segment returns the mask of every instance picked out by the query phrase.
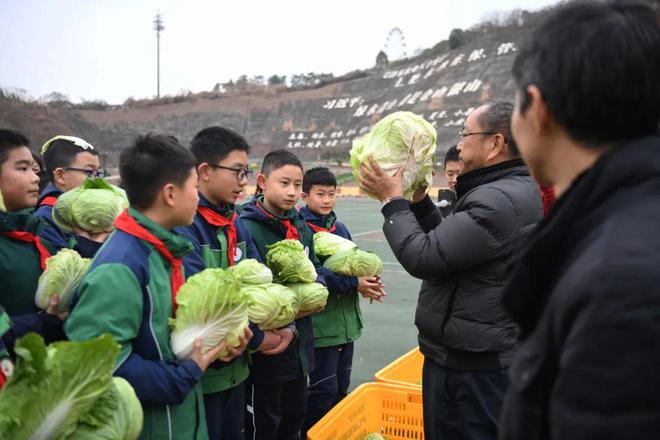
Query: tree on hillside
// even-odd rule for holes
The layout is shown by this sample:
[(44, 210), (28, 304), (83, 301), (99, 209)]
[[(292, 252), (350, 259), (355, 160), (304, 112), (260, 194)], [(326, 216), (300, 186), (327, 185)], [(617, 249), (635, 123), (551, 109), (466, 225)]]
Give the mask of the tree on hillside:
[(382, 50), (380, 50), (377, 55), (376, 60), (376, 66), (379, 67), (384, 67), (388, 65), (389, 64), (389, 60), (386, 53)]
[(40, 103), (49, 104), (68, 103), (69, 99), (67, 95), (56, 91), (50, 93), (39, 98)]
[(251, 86), (256, 87), (260, 87), (264, 85), (264, 77), (261, 75), (257, 75), (250, 78), (249, 77), (248, 84)]
[(290, 79), (290, 83), (291, 87), (306, 87), (319, 85), (323, 82), (330, 80), (334, 78), (333, 74), (329, 73), (323, 73), (319, 74), (311, 72), (306, 74), (296, 74), (292, 75)]
[(434, 45), (431, 50), (433, 54), (438, 54), (447, 52), (449, 49), (449, 44), (448, 40), (443, 40)]
[(75, 108), (85, 109), (100, 110), (104, 110), (108, 108), (109, 104), (104, 100), (99, 99), (95, 100), (87, 100), (83, 99), (81, 103), (76, 105)]
[(238, 77), (235, 83), (235, 85), (236, 89), (241, 90), (245, 90), (247, 87), (248, 83), (248, 79), (247, 75), (243, 74)]
[(450, 32), (449, 37), (449, 49), (455, 49), (461, 46), (465, 43), (466, 38), (465, 33), (462, 29), (456, 28)]
[(279, 76), (281, 75), (273, 74), (275, 75), (270, 76), (268, 80), (268, 84), (271, 85), (277, 85), (286, 83), (286, 76), (284, 75)]
[(32, 102), (33, 98), (29, 95), (25, 89), (19, 88), (7, 88), (3, 89), (0, 89), (0, 98), (11, 100), (23, 102)]
[(44, 105), (55, 107), (69, 107), (73, 105), (69, 100), (68, 96), (59, 92), (55, 91), (50, 93), (39, 98), (38, 102)]

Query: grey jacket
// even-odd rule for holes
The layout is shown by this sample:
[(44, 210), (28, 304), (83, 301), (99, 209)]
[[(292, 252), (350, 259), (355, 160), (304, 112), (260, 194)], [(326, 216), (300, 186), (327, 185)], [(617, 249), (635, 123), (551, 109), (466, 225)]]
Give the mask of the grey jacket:
[(510, 364), (516, 343), (517, 329), (500, 304), (508, 272), (525, 238), (543, 216), (540, 190), (521, 160), (513, 160), (471, 172), (459, 177), (457, 188), (458, 200), (453, 214), (443, 220), (438, 210), (428, 197), (420, 203), (411, 205), (404, 200), (394, 200), (383, 207), (385, 236), (398, 261), (413, 276), (423, 280), (419, 297), (415, 320), (419, 333), (419, 342), (422, 353), (439, 364), (449, 368), (467, 371), (483, 371), (506, 367)]

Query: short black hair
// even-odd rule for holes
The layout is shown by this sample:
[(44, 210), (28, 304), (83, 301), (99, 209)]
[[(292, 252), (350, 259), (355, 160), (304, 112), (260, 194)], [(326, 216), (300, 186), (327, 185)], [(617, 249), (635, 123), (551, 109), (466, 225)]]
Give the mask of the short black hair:
[(303, 179), (302, 189), (304, 193), (309, 193), (314, 185), (326, 186), (330, 186), (337, 187), (337, 181), (335, 175), (326, 167), (316, 167), (310, 169), (305, 172)]
[(29, 147), (29, 140), (22, 134), (16, 131), (8, 129), (0, 129), (0, 165), (4, 164), (7, 160), (9, 156), (11, 150), (16, 149), (22, 147)]
[(647, 3), (629, 0), (605, 3), (596, 1), (568, 3), (552, 13), (534, 30), (518, 50), (512, 70), (520, 101), (520, 110), (524, 113), (529, 105), (529, 96), (526, 90), (530, 84), (538, 87), (553, 118), (573, 139), (594, 147), (609, 144), (616, 145), (657, 131), (660, 118), (660, 30), (657, 16)]
[(80, 153), (86, 152), (96, 156), (99, 152), (94, 149), (85, 149), (77, 145), (72, 141), (64, 139), (58, 139), (51, 142), (43, 155), (45, 167), (49, 180), (54, 184), (54, 171), (58, 168), (64, 168), (70, 166), (75, 160), (76, 156)]
[(457, 149), (457, 145), (452, 145), (454, 146), (449, 147), (446, 153), (444, 158), (444, 162), (443, 166), (446, 167), (447, 162), (453, 161), (458, 162), (460, 161), (458, 147)]
[(520, 155), (517, 146), (511, 132), (511, 121), (514, 109), (514, 103), (507, 101), (495, 101), (486, 104), (486, 110), (479, 115), (478, 121), (481, 127), (484, 132), (497, 133), (501, 134), (508, 146), (509, 152), (515, 156)]
[(303, 171), (303, 167), (301, 162), (297, 156), (287, 150), (279, 149), (269, 152), (264, 158), (261, 167), (261, 173), (267, 176), (272, 172), (287, 165), (291, 165), (299, 167)]
[(171, 136), (151, 134), (137, 138), (132, 146), (121, 152), (119, 168), (120, 178), (131, 206), (138, 209), (147, 209), (152, 206), (159, 191), (167, 184), (172, 183), (180, 187), (184, 185), (195, 165), (195, 159), (192, 153), (180, 144), (178, 140)]
[(229, 129), (218, 126), (212, 126), (203, 129), (195, 135), (191, 143), (190, 150), (196, 158), (197, 166), (203, 163), (216, 164), (226, 158), (232, 151), (237, 150), (244, 151), (249, 154), (250, 147), (246, 140), (239, 134)]

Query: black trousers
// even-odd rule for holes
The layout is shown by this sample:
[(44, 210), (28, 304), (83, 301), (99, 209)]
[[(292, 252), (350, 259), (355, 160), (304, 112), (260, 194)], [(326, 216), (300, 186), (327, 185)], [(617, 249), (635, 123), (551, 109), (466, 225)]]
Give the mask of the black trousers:
[(508, 382), (508, 368), (489, 371), (470, 372), (452, 370), (439, 365), (429, 358), (425, 358), (423, 369), (423, 393), (425, 438), (431, 440), (496, 440), (498, 423)]
[(308, 411), (302, 438), (306, 439), (306, 432), (328, 412), (335, 405), (347, 395), (350, 382), (350, 378), (354, 348), (354, 342), (336, 346), (315, 348), (315, 369), (310, 375), (310, 381), (308, 397)]
[(233, 388), (221, 392), (204, 395), (205, 411), (209, 440), (226, 440), (241, 439), (244, 427), (245, 411), (245, 386), (242, 382), (241, 384)]
[(245, 433), (245, 440), (299, 440), (301, 435), (307, 411), (307, 395), (308, 381), (307, 376), (302, 376), (294, 380), (282, 383), (270, 385), (261, 385), (247, 384), (246, 394), (248, 410), (246, 414)]

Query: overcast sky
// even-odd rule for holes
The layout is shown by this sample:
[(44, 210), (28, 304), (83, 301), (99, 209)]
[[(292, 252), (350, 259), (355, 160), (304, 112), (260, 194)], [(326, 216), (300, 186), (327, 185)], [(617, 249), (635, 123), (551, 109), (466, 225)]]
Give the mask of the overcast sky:
[(102, 99), (110, 103), (121, 103), (128, 97), (148, 97), (156, 94), (156, 38), (152, 22), (156, 12), (161, 11), (166, 27), (161, 36), (161, 95), (177, 93), (181, 90), (202, 91), (243, 74), (252, 75), (292, 74), (307, 72), (330, 72), (339, 75), (355, 69), (373, 66), (378, 51), (384, 47), (387, 35), (392, 28), (399, 27), (403, 32), (409, 54), (419, 48), (427, 48), (446, 38), (453, 27), (467, 28), (493, 12), (521, 8), (532, 10), (557, 2), (553, 0), (340, 0), (327, 1), (305, 0), (234, 0), (0, 0), (0, 51), (3, 60), (0, 64), (0, 88), (22, 88), (35, 98), (54, 91), (64, 93), (75, 103), (83, 99)]

